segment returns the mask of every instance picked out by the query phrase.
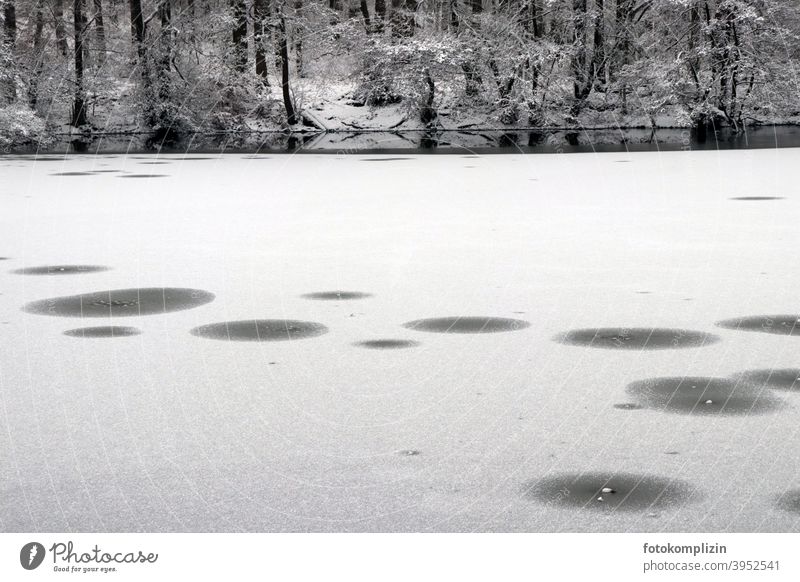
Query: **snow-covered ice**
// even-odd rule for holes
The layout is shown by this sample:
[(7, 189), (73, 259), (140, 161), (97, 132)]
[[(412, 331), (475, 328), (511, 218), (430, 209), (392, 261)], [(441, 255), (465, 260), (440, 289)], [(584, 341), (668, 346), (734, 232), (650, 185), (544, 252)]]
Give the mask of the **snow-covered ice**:
[[(800, 396), (796, 388), (800, 358), (792, 317), (800, 319), (798, 249), (800, 245), (800, 149), (740, 151), (547, 155), (418, 156), (378, 163), (375, 155), (245, 156), (76, 156), (48, 161), (0, 156), (0, 436), (0, 531), (796, 531), (800, 525)], [(170, 288), (164, 309), (158, 292), (135, 290)]]

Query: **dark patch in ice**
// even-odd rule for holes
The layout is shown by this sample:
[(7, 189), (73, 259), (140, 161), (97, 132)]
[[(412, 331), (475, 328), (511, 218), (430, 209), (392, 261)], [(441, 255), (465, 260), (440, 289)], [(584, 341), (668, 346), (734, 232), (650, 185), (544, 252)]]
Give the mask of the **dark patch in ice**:
[(380, 158), (364, 158), (360, 161), (381, 162), (395, 161), (410, 160), (414, 158), (407, 157), (384, 157)]
[(656, 509), (663, 509), (684, 504), (699, 497), (697, 491), (686, 482), (653, 475), (606, 472), (562, 474), (540, 480), (532, 480), (524, 484), (523, 495), (527, 499), (551, 505), (596, 511), (623, 511), (638, 512)]
[(776, 507), (784, 511), (800, 514), (800, 489), (794, 489), (785, 492), (777, 497), (776, 503)]
[(669, 413), (704, 415), (743, 415), (767, 413), (781, 408), (782, 402), (766, 391), (755, 389), (752, 385), (723, 378), (703, 377), (660, 377), (635, 382), (628, 385), (627, 392), (645, 407)]
[(408, 449), (410, 450), (401, 450), (397, 452), (398, 455), (405, 456), (417, 456), (421, 454), (421, 451), (412, 449)]
[(60, 172), (49, 174), (52, 176), (91, 176), (93, 172), (87, 171), (68, 171), (66, 172)]
[(111, 169), (106, 169), (104, 170), (94, 170), (90, 171), (94, 174), (103, 173), (116, 173), (121, 172), (121, 170)]
[(326, 292), (315, 292), (302, 295), (302, 298), (316, 300), (331, 300), (335, 301), (340, 300), (356, 300), (371, 297), (371, 294), (363, 292), (353, 291), (328, 291)]
[(758, 332), (781, 335), (800, 335), (800, 315), (794, 314), (782, 315), (766, 315), (750, 316), (719, 321), (716, 325), (722, 328), (741, 331)]
[(721, 339), (714, 335), (702, 332), (682, 329), (654, 328), (589, 328), (572, 330), (555, 337), (554, 340), (567, 345), (583, 346), (606, 349), (641, 350), (676, 349), (703, 347), (717, 342)]
[(416, 347), (420, 345), (419, 342), (411, 340), (395, 339), (379, 339), (375, 340), (368, 340), (355, 343), (352, 345), (369, 349), (403, 349)]
[(168, 175), (160, 174), (125, 174), (116, 177), (123, 178), (155, 178), (168, 177)]
[(416, 320), (402, 324), (406, 328), (417, 331), (440, 333), (478, 334), (483, 333), (493, 333), (515, 331), (529, 327), (530, 323), (524, 320), (496, 317), (455, 316)]
[(64, 317), (117, 317), (161, 314), (195, 308), (215, 300), (214, 294), (202, 290), (183, 288), (133, 288), (93, 292), (84, 294), (52, 298), (32, 302), (25, 305), (22, 309), (28, 313)]
[(137, 162), (141, 165), (164, 165), (169, 164), (172, 162), (166, 161), (144, 161), (142, 162)]
[(763, 369), (761, 370), (751, 370), (740, 373), (736, 377), (759, 388), (768, 388), (785, 391), (800, 390), (800, 369)]
[(15, 156), (15, 159), (28, 161), (41, 162), (62, 162), (69, 161), (71, 158), (59, 157), (45, 157), (27, 156)]
[(86, 274), (108, 271), (109, 267), (94, 265), (48, 265), (46, 266), (30, 267), (17, 269), (11, 272), (15, 274), (24, 275), (63, 275)]
[(625, 410), (638, 410), (643, 409), (643, 406), (633, 403), (619, 403), (614, 405), (614, 409)]
[(216, 323), (201, 326), (191, 330), (192, 335), (211, 339), (233, 341), (278, 341), (295, 340), (315, 337), (328, 333), (328, 328), (320, 323), (294, 320), (267, 319), (265, 320), (246, 320)]
[(772, 196), (742, 196), (738, 197), (732, 197), (728, 200), (739, 201), (768, 201), (781, 200), (785, 199), (784, 197)]
[(136, 336), (142, 333), (138, 328), (122, 326), (99, 326), (95, 327), (89, 327), (66, 330), (63, 334), (71, 337), (88, 338), (104, 338), (127, 337)]
[(8, 260), (11, 258), (7, 257), (0, 257), (0, 261), (4, 260)]

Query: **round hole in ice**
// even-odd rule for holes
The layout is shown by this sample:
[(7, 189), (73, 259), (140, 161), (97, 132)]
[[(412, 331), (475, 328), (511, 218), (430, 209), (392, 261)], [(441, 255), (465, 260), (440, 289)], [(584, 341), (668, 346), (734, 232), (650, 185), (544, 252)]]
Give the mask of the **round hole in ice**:
[(168, 177), (168, 175), (162, 174), (124, 174), (116, 177), (121, 178), (155, 178)]
[(774, 196), (741, 196), (737, 197), (732, 197), (728, 200), (737, 201), (770, 201), (781, 200), (785, 199), (784, 197)]
[(93, 327), (78, 328), (65, 331), (64, 335), (81, 338), (104, 338), (127, 337), (136, 336), (142, 333), (138, 328), (122, 326), (97, 326)]
[(752, 385), (723, 378), (703, 377), (658, 377), (635, 382), (628, 385), (627, 392), (644, 407), (670, 413), (702, 415), (750, 415), (767, 413), (781, 409), (784, 403), (768, 392), (753, 387)]
[(368, 340), (355, 343), (352, 345), (359, 347), (370, 349), (386, 350), (389, 349), (403, 349), (416, 347), (420, 345), (419, 342), (413, 340), (395, 339), (377, 339), (373, 340)]
[(739, 373), (735, 377), (753, 385), (758, 388), (767, 388), (785, 391), (800, 390), (800, 369), (792, 368), (784, 369), (772, 369), (750, 370)]
[(780, 335), (800, 335), (800, 315), (796, 314), (783, 314), (779, 315), (759, 315), (736, 318), (720, 321), (716, 325), (722, 328), (740, 331), (759, 332)]
[(523, 497), (549, 505), (594, 511), (624, 511), (637, 512), (679, 506), (698, 499), (699, 494), (694, 487), (683, 481), (647, 474), (617, 473), (610, 472), (586, 472), (561, 474), (538, 480), (527, 481), (523, 486)]
[(22, 275), (63, 275), (86, 274), (108, 271), (109, 267), (97, 265), (44, 265), (46, 266), (27, 267), (14, 270), (12, 273)]
[(371, 297), (371, 294), (357, 291), (343, 291), (339, 290), (335, 291), (315, 292), (302, 295), (302, 297), (306, 299), (327, 301), (348, 300), (356, 300)]
[(566, 345), (581, 346), (605, 349), (640, 350), (676, 349), (703, 347), (718, 342), (720, 338), (712, 334), (692, 330), (663, 328), (587, 328), (568, 331), (555, 337), (554, 340)]
[(524, 320), (498, 317), (480, 316), (452, 316), (438, 318), (422, 319), (408, 322), (402, 325), (406, 328), (417, 331), (440, 333), (473, 334), (506, 332), (520, 330), (530, 327), (530, 323)]
[(364, 158), (360, 161), (377, 162), (386, 162), (397, 161), (410, 160), (414, 158), (406, 157), (382, 157), (380, 158)]
[(26, 304), (22, 310), (32, 314), (66, 317), (117, 317), (161, 314), (195, 308), (213, 301), (215, 297), (212, 293), (202, 290), (183, 288), (133, 288), (102, 291), (45, 299)]
[(328, 328), (322, 324), (314, 322), (294, 320), (272, 319), (261, 319), (257, 320), (245, 320), (215, 323), (197, 327), (191, 330), (192, 335), (199, 337), (218, 340), (235, 341), (281, 341), (305, 339), (319, 336), (328, 332)]

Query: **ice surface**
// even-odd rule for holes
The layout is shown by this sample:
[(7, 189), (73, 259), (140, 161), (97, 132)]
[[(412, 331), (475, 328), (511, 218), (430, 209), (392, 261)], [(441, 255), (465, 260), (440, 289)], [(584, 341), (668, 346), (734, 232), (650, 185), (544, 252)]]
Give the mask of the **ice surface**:
[[(784, 330), (798, 310), (799, 269), (800, 149), (746, 151), (645, 153), (621, 154), (515, 155), (475, 157), (467, 171), (460, 156), (405, 156), (413, 159), (370, 163), (377, 155), (228, 156), (184, 163), (179, 156), (71, 157), (43, 164), (28, 158), (0, 160), (0, 376), (0, 531), (795, 531), (798, 521), (800, 395), (763, 371), (799, 369), (800, 338), (788, 333), (748, 333), (750, 322), (776, 321)], [(214, 294), (180, 312), (153, 306), (140, 316), (118, 304), (125, 317), (48, 316), (22, 310), (32, 302), (124, 291), (146, 290), (176, 289)], [(603, 330), (688, 330), (719, 336), (719, 342), (680, 349), (607, 349), (553, 341), (566, 331)], [(297, 341), (215, 341), (190, 332), (216, 323), (254, 321), (316, 322), (329, 330)], [(663, 411), (664, 383), (627, 392), (635, 382), (679, 377), (715, 379), (703, 413)], [(461, 317), (524, 321), (530, 325), (493, 333), (428, 333), (404, 323)], [(50, 265), (103, 265), (109, 270), (50, 276), (20, 276), (11, 271)], [(732, 385), (750, 389), (731, 415), (715, 402)], [(363, 292), (357, 300), (311, 301), (304, 296), (334, 290)], [(68, 329), (133, 326), (141, 335), (83, 334)], [(142, 173), (140, 161), (157, 162), (160, 178), (118, 179)], [(550, 502), (560, 491), (576, 487), (572, 501)], [(766, 395), (770, 406), (760, 407), (752, 391)], [(732, 199), (755, 196), (781, 198), (752, 202)]]

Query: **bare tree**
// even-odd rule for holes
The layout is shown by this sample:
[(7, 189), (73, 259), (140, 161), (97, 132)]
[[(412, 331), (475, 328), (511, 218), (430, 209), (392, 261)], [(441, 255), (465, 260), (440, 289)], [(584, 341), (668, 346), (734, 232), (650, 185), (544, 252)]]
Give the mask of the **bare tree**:
[(267, 21), (269, 17), (270, 9), (270, 0), (253, 0), (254, 45), (255, 49), (255, 73), (261, 78), (262, 82), (265, 86), (269, 86), (266, 47), (269, 40)]
[[(13, 60), (15, 49), (17, 33), (16, 8), (14, 0), (6, 0), (3, 8), (4, 26), (4, 32), (3, 43), (8, 54), (9, 59)], [(16, 99), (16, 76), (13, 67), (9, 67), (7, 83), (5, 83), (4, 92), (6, 101), (12, 104)]]
[(38, 0), (36, 4), (34, 20), (35, 24), (33, 42), (33, 60), (34, 64), (28, 88), (28, 99), (31, 109), (36, 109), (38, 103), (39, 93), (39, 81), (42, 73), (44, 61), (44, 40), (43, 36), (44, 24), (44, 15), (43, 11), (42, 0)]
[(290, 66), (289, 45), (285, 14), (285, 4), (281, 3), (277, 10), (278, 30), (278, 43), (281, 66), (281, 84), (283, 101), (287, 116), (287, 123), (291, 126), (298, 124), (298, 117), (295, 109), (290, 86)]
[(74, 51), (75, 87), (71, 120), (71, 125), (75, 127), (82, 127), (87, 125), (86, 108), (86, 94), (84, 80), (84, 34), (86, 26), (86, 20), (84, 10), (84, 0), (74, 0), (73, 8), (74, 36)]
[(232, 34), (234, 61), (236, 69), (240, 72), (245, 72), (247, 68), (248, 48), (247, 25), (247, 7), (246, 0), (231, 0), (234, 23)]
[(56, 42), (59, 51), (64, 57), (68, 56), (69, 49), (68, 45), (66, 28), (64, 20), (64, 15), (63, 0), (54, 0), (53, 13)]
[(97, 59), (98, 65), (102, 66), (104, 64), (106, 56), (106, 35), (103, 10), (102, 0), (93, 0), (94, 14), (94, 24), (97, 47)]

